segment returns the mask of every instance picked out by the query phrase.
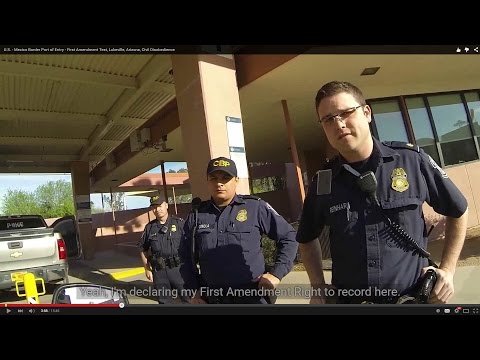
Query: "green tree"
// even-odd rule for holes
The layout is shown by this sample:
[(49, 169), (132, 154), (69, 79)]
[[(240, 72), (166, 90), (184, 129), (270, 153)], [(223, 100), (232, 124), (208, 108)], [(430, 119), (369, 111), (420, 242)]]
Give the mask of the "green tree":
[(35, 199), (33, 194), (26, 191), (20, 190), (14, 190), (8, 189), (6, 194), (4, 195), (1, 209), (4, 215), (36, 215), (41, 214), (38, 204)]
[(180, 168), (177, 172), (178, 173), (188, 173), (188, 169), (184, 168)]
[(173, 169), (169, 169), (167, 173), (175, 173), (177, 172)]
[(47, 218), (62, 217), (68, 215), (72, 215), (75, 213), (74, 208), (71, 183), (64, 180), (58, 180), (54, 182), (50, 181), (43, 185), (38, 186), (34, 193), (35, 194), (35, 198), (42, 211), (42, 215)]
[(36, 188), (34, 192), (29, 192), (21, 190), (8, 190), (3, 199), (2, 209), (2, 213), (8, 215), (23, 215), (36, 214), (41, 215), (45, 218), (50, 218), (61, 217), (74, 214), (74, 208), (71, 184), (63, 180), (49, 182)]

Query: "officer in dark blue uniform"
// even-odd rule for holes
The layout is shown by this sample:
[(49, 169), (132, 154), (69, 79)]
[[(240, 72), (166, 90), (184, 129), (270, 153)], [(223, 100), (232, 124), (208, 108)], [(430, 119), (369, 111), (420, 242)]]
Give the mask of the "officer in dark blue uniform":
[[(422, 209), (423, 202), (427, 202), (436, 212), (446, 216), (446, 243), (439, 268), (435, 270), (438, 278), (429, 302), (446, 303), (453, 294), (453, 276), (458, 258), (464, 242), (467, 222), (467, 200), (434, 160), (416, 145), (399, 142), (380, 142), (372, 137), (370, 131), (371, 111), (359, 89), (350, 83), (342, 82), (332, 82), (323, 86), (317, 94), (316, 105), (320, 121), (330, 143), (340, 154), (314, 177), (306, 197), (297, 236), (303, 261), (309, 273), (311, 284), (320, 290), (325, 284), (322, 270), (320, 245), (316, 239), (325, 227), (329, 226), (332, 261), (332, 281), (340, 302), (351, 303), (366, 301), (377, 302), (397, 302), (401, 295), (413, 294), (428, 267), (427, 258), (416, 255), (412, 239), (424, 250), (427, 245), (427, 232)], [(311, 303), (324, 303), (332, 292), (327, 291), (312, 299)]]
[[(191, 303), (232, 303), (237, 304), (252, 303), (263, 304), (268, 303), (269, 297), (263, 295), (275, 295), (275, 288), (283, 277), (292, 269), (298, 246), (293, 227), (266, 202), (255, 196), (235, 194), (238, 181), (236, 165), (231, 159), (220, 157), (211, 160), (208, 165), (207, 176), (211, 199), (200, 204), (196, 220), (196, 212), (192, 212), (187, 219), (185, 226), (185, 233), (179, 251), (182, 260), (181, 273), (185, 280), (185, 288), (196, 291)], [(265, 269), (265, 262), (261, 247), (261, 238), (263, 234), (276, 241), (277, 249), (276, 261), (272, 269)]]
[(184, 223), (183, 219), (168, 214), (168, 204), (162, 196), (153, 196), (150, 201), (150, 206), (156, 218), (146, 225), (141, 237), (139, 245), (142, 261), (145, 268), (145, 274), (148, 280), (154, 282), (156, 292), (158, 296), (158, 300), (160, 304), (166, 304), (173, 303), (176, 296), (183, 302), (188, 302), (189, 298), (185, 292), (183, 279), (179, 273), (180, 259), (178, 253), (178, 249), (183, 233), (183, 229)]

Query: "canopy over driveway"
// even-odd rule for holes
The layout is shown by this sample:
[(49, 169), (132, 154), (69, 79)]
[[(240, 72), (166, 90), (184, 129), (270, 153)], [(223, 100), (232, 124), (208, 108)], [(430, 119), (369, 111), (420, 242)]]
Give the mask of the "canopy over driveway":
[[(70, 172), (72, 161), (89, 161), (92, 192), (107, 192), (164, 161), (185, 161), (179, 124), (171, 56), (147, 54), (137, 55), (64, 55), (23, 54), (19, 55), (0, 55), (0, 173), (19, 173)], [(434, 92), (480, 88), (480, 66), (479, 55), (424, 55), (350, 54), (328, 55), (310, 54), (306, 55), (239, 55), (235, 57), (241, 107), (248, 161), (292, 162), (290, 146), (286, 132), (281, 100), (287, 100), (299, 154), (319, 148), (324, 139), (322, 132), (315, 123), (314, 96), (320, 85), (330, 80), (346, 80), (357, 84), (364, 92), (367, 98), (374, 98)], [(152, 140), (143, 150), (131, 152), (129, 136), (142, 127), (150, 127)], [(361, 72), (367, 67), (380, 67), (374, 76), (360, 76)], [(167, 142), (160, 141), (167, 135)]]

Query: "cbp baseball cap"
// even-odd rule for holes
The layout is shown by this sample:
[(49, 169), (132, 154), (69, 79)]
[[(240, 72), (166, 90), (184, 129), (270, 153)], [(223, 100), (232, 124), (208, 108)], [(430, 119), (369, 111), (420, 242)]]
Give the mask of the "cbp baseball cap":
[(164, 196), (162, 195), (156, 195), (150, 198), (150, 206), (153, 206), (160, 205), (164, 202), (166, 202)]
[(237, 177), (237, 170), (236, 165), (234, 161), (228, 158), (224, 157), (219, 157), (217, 158), (211, 159), (208, 164), (207, 171), (207, 175), (215, 171), (221, 171), (225, 172), (233, 177)]

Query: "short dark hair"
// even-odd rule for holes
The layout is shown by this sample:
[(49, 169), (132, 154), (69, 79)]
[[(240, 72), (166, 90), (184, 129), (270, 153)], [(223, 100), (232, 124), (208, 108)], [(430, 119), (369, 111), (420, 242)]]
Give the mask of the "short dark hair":
[(341, 93), (350, 93), (358, 102), (360, 106), (366, 104), (364, 96), (362, 92), (359, 88), (352, 84), (348, 82), (342, 81), (333, 81), (323, 85), (318, 91), (315, 100), (315, 108), (317, 112), (320, 103), (324, 98), (332, 96)]

